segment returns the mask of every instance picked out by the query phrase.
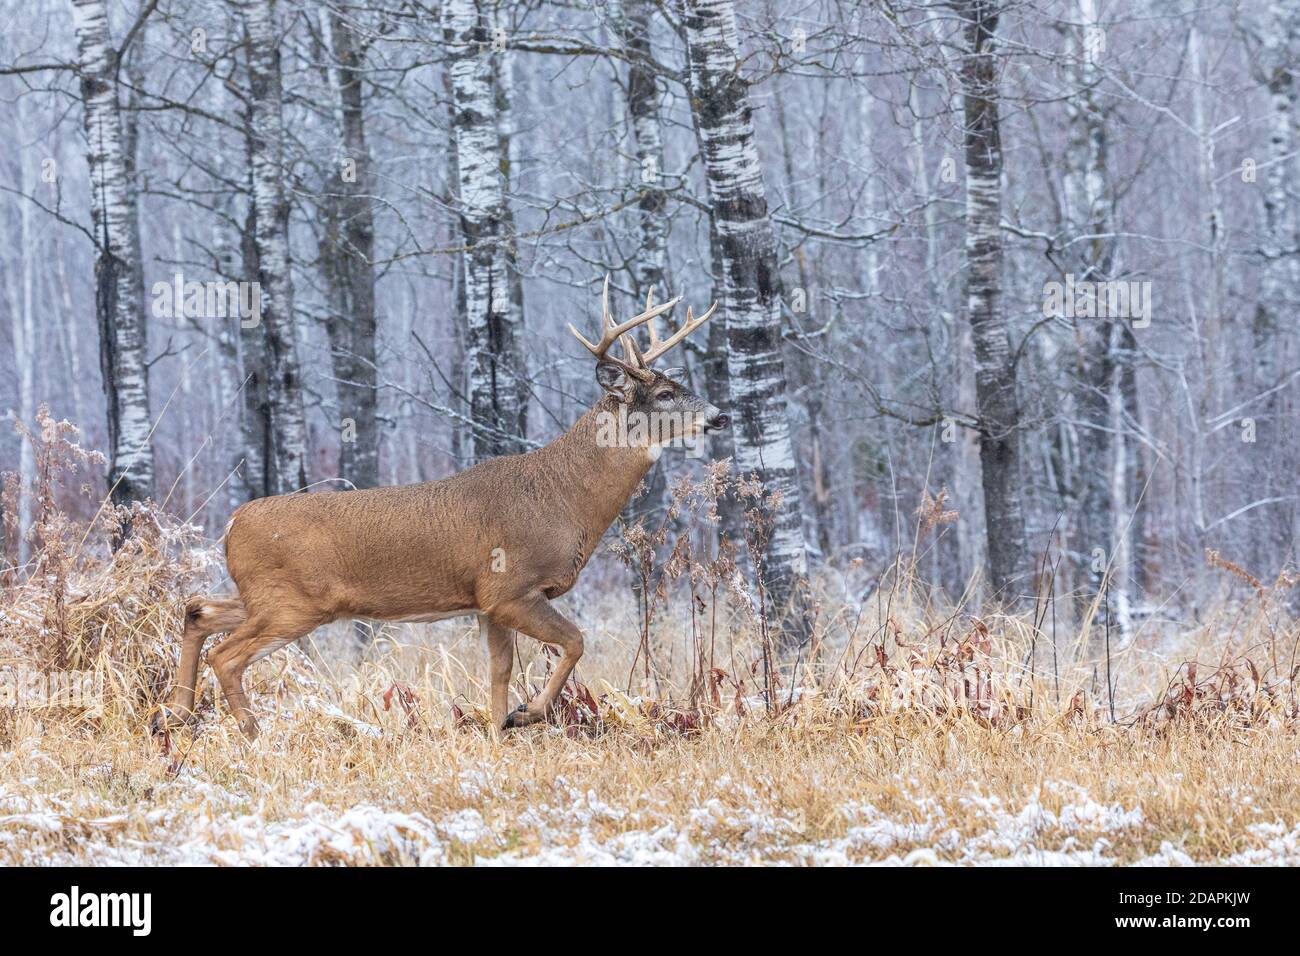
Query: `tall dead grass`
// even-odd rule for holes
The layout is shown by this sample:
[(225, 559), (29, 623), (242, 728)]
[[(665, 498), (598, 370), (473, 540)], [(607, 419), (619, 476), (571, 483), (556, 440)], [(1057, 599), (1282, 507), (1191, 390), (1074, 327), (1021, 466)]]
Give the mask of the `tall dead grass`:
[[(645, 600), (634, 612), (625, 592), (581, 593), (568, 604), (588, 632), (587, 651), (552, 723), (496, 738), (485, 731), (485, 655), (475, 627), (465, 622), (388, 629), (360, 662), (335, 653), (352, 635), (325, 630), (250, 670), (250, 690), (265, 731), (257, 745), (244, 742), (205, 672), (195, 726), (159, 741), (146, 728), (177, 660), (181, 605), (216, 576), (214, 550), (191, 528), (149, 509), (96, 508), (89, 522), (68, 518), (77, 473), (96, 459), (77, 445), (74, 429), (43, 414), (37, 434), (38, 484), (29, 490), (7, 482), (5, 518), (18, 513), (16, 495), (33, 494), (28, 558), (18, 566), (12, 520), (0, 607), (0, 670), (86, 670), (104, 676), (103, 708), (0, 707), (0, 862), (723, 862), (1011, 862), (1264, 861), (1300, 853), (1296, 723), (1297, 624), (1284, 613), (1285, 575), (1217, 609), (1196, 627), (1150, 620), (1103, 658), (1086, 632), (1054, 633), (1048, 593), (1033, 612), (1015, 615), (945, 605), (914, 573), (923, 541), (950, 523), (940, 496), (924, 505), (914, 550), (870, 574), (861, 561), (825, 571), (815, 583), (816, 632), (805, 652), (785, 658), (773, 648), (761, 585), (748, 550), (717, 545), (714, 527), (720, 497), (741, 491), (720, 465), (674, 487), (667, 515), (653, 526), (629, 529), (612, 550), (634, 568)], [(543, 684), (551, 660), (541, 645), (521, 637), (515, 694), (525, 700)], [(111, 547), (124, 520), (134, 532), (121, 548)]]

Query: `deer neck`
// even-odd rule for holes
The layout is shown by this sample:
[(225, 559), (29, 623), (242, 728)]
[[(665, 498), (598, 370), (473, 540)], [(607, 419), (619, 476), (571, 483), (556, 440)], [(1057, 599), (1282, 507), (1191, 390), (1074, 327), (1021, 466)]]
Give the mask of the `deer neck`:
[(626, 505), (658, 457), (659, 448), (628, 445), (624, 442), (610, 440), (613, 422), (619, 421), (619, 402), (606, 395), (583, 415), (565, 434), (537, 453), (554, 459), (557, 472), (564, 476), (566, 494), (570, 499), (571, 511), (590, 532), (593, 544), (613, 522)]

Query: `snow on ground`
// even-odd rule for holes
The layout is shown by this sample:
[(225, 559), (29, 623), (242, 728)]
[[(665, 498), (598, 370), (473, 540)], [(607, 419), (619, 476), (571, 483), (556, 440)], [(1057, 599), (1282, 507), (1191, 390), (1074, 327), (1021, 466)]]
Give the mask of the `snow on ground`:
[[(131, 809), (21, 793), (31, 781), (0, 788), (0, 852), (27, 864), (80, 862), (101, 865), (447, 865), (522, 866), (764, 864), (797, 865), (848, 865), (1103, 866), (1116, 864), (1115, 846), (1140, 837), (1148, 825), (1140, 808), (1098, 802), (1076, 787), (1053, 783), (1017, 807), (975, 792), (959, 798), (960, 821), (947, 817), (937, 801), (916, 799), (910, 820), (893, 817), (865, 804), (840, 806), (838, 836), (809, 839), (809, 823), (765, 804), (757, 795), (740, 788), (731, 796), (753, 801), (739, 806), (712, 797), (671, 815), (666, 808), (632, 810), (608, 804), (591, 791), (581, 792), (557, 778), (549, 798), (520, 807), (509, 819), (490, 820), (474, 807), (461, 807), (435, 817), (366, 803), (340, 810), (309, 802), (293, 815), (270, 819), (256, 807), (256, 795), (233, 793), (189, 773), (170, 783), (166, 807), (148, 811), (143, 819), (150, 841), (131, 837)], [(1135, 865), (1300, 865), (1300, 829), (1263, 821), (1246, 827), (1252, 847), (1220, 859), (1198, 861), (1168, 840)], [(470, 770), (455, 780), (459, 794), (471, 799), (488, 785), (484, 773)], [(1065, 799), (1054, 812), (1043, 805), (1045, 795)]]

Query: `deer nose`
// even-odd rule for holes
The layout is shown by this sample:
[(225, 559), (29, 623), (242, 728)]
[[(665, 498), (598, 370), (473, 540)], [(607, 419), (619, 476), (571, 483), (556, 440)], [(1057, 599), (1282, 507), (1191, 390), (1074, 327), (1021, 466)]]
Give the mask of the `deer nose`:
[(726, 429), (729, 424), (729, 417), (725, 414), (720, 412), (709, 418), (707, 425), (710, 430), (719, 430)]

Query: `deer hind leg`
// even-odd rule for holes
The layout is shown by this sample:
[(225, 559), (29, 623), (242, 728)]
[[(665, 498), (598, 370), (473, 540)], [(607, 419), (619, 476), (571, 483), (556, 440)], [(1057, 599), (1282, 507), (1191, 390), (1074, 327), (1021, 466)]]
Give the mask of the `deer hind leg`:
[(183, 722), (192, 717), (201, 652), (205, 640), (214, 633), (230, 633), (245, 621), (246, 615), (240, 599), (198, 598), (188, 602), (185, 609), (185, 619), (180, 659), (175, 678), (175, 685), (166, 703), (154, 717), (154, 731), (161, 731), (170, 718)]
[(504, 727), (520, 727), (543, 720), (585, 649), (581, 630), (556, 610), (542, 594), (538, 593), (528, 598), (494, 609), (490, 616), (494, 625), (519, 631), (539, 641), (559, 646), (561, 657), (543, 691), (530, 702), (510, 713), (504, 721)]
[(481, 629), (486, 638), (490, 661), (490, 710), (492, 725), (495, 729), (503, 729), (507, 713), (509, 684), (514, 662), (513, 633), (511, 629), (492, 622), (486, 615), (479, 615)]
[(258, 728), (243, 689), (242, 678), (245, 670), (252, 663), (297, 640), (318, 626), (329, 621), (327, 617), (290, 605), (280, 605), (270, 612), (253, 615), (210, 652), (209, 661), (220, 682), (228, 707), (242, 732), (252, 741), (258, 736)]

